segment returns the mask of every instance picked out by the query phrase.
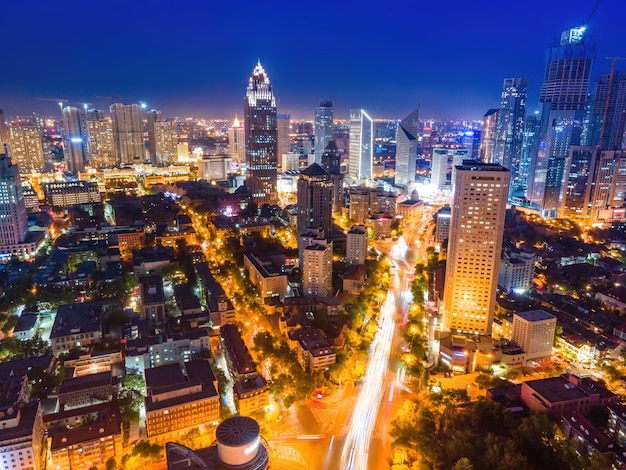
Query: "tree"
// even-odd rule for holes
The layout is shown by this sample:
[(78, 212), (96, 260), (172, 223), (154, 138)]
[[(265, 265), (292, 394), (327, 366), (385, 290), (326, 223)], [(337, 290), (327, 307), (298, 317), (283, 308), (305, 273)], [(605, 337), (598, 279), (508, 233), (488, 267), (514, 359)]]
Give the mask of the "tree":
[(470, 461), (465, 457), (463, 457), (456, 462), (452, 469), (453, 470), (474, 470), (474, 468)]
[(105, 466), (105, 470), (116, 470), (116, 461), (115, 457), (110, 457), (106, 462)]
[(128, 373), (124, 379), (123, 384), (124, 388), (142, 392), (144, 391), (146, 386), (144, 377), (138, 373)]

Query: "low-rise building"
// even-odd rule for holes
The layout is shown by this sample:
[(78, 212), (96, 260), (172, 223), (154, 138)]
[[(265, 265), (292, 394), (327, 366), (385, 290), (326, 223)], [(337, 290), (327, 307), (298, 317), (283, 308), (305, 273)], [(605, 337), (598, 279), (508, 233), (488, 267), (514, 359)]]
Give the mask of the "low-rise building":
[(607, 454), (611, 462), (614, 458), (613, 454), (618, 448), (609, 438), (604, 432), (599, 429), (588, 419), (581, 415), (573, 413), (566, 413), (562, 419), (562, 427), (564, 436), (582, 445), (583, 451), (589, 455), (598, 454)]
[(13, 331), (13, 335), (16, 339), (25, 340), (32, 339), (36, 335), (38, 330), (40, 326), (40, 316), (38, 312), (30, 312), (24, 311), (20, 316), (17, 324)]
[(44, 447), (43, 442), (44, 430), (39, 402), (35, 402), (22, 407), (14, 405), (4, 410), (0, 422), (0, 468), (8, 470), (39, 470), (45, 468), (43, 460)]
[(65, 207), (83, 204), (98, 203), (102, 202), (101, 196), (97, 183), (88, 181), (75, 181), (71, 182), (64, 182), (44, 183), (43, 188), (45, 198), (48, 204), (55, 207)]
[(626, 448), (626, 405), (619, 404), (615, 404), (608, 407), (608, 416), (607, 427), (608, 435), (615, 440), (620, 447)]
[(527, 291), (532, 285), (535, 272), (535, 265), (536, 257), (533, 252), (525, 251), (510, 251), (508, 252), (503, 250), (500, 262), (500, 267), (498, 273), (498, 285), (506, 292), (522, 293)]
[(58, 406), (60, 410), (65, 410), (83, 407), (105, 402), (111, 401), (116, 394), (117, 386), (113, 379), (111, 371), (103, 372), (64, 379), (58, 390)]
[(506, 340), (510, 341), (512, 338), (513, 316), (508, 316), (502, 319), (494, 318), (492, 325), (492, 337), (497, 340)]
[(229, 298), (224, 295), (210, 295), (207, 304), (212, 326), (215, 329), (227, 324), (232, 324), (235, 320), (235, 310), (233, 305)]
[(257, 288), (262, 298), (276, 296), (283, 299), (287, 292), (287, 274), (284, 268), (285, 260), (285, 256), (278, 253), (267, 254), (250, 252), (244, 255), (244, 268), (248, 273), (251, 282)]
[(216, 426), (219, 421), (219, 396), (217, 390), (217, 381), (209, 362), (202, 360), (195, 360), (182, 364), (174, 363), (151, 369), (145, 371), (147, 395), (145, 399), (146, 419), (146, 435), (152, 442), (163, 443), (176, 440), (198, 426)]
[(551, 357), (555, 337), (557, 318), (543, 310), (531, 310), (533, 311), (522, 312), (514, 314), (513, 319), (512, 341), (521, 348), (526, 354), (526, 361), (535, 361), (547, 359)]
[(166, 313), (165, 306), (165, 297), (162, 277), (158, 275), (152, 275), (150, 276), (144, 276), (139, 278), (142, 317), (146, 319), (151, 325), (163, 325)]
[(422, 217), (424, 212), (424, 202), (420, 200), (409, 199), (397, 204), (397, 215), (404, 217)]
[(364, 285), (365, 281), (365, 266), (362, 264), (358, 264), (350, 267), (344, 275), (342, 283), (343, 285), (343, 291), (348, 294), (356, 295), (360, 292)]
[(596, 292), (595, 299), (601, 303), (603, 307), (613, 309), (618, 311), (623, 314), (626, 313), (626, 287), (620, 286), (609, 289), (604, 292)]
[[(118, 376), (119, 372), (123, 369), (123, 358), (122, 351), (117, 350), (111, 351), (96, 351), (89, 353), (79, 354), (69, 358), (64, 361), (65, 372), (65, 376), (68, 377), (68, 371), (72, 371), (71, 377), (77, 377), (104, 372), (111, 372), (113, 376)], [(114, 365), (118, 365), (121, 367), (115, 368)]]
[(182, 315), (188, 315), (202, 312), (202, 308), (200, 303), (189, 284), (184, 283), (182, 284), (178, 284), (174, 286), (174, 294), (177, 305)]
[(336, 362), (336, 354), (330, 343), (321, 329), (299, 328), (288, 333), (289, 347), (297, 353), (297, 358), (303, 369), (312, 373), (325, 370)]

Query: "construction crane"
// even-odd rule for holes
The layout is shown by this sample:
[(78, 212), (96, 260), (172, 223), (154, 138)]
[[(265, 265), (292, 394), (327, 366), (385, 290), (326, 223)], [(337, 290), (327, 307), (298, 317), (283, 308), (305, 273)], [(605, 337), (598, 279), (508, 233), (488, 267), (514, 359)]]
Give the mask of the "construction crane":
[(45, 101), (52, 101), (57, 102), (58, 106), (59, 105), (61, 112), (62, 112), (64, 104), (69, 102), (69, 100), (61, 98), (38, 98), (38, 100)]
[(602, 142), (604, 137), (604, 133), (606, 126), (607, 116), (610, 102), (611, 88), (614, 76), (615, 66), (616, 62), (622, 60), (626, 60), (626, 57), (605, 57), (606, 60), (611, 60), (611, 65), (610, 72), (608, 78), (606, 96), (603, 111), (603, 116), (600, 131), (598, 145), (602, 147)]

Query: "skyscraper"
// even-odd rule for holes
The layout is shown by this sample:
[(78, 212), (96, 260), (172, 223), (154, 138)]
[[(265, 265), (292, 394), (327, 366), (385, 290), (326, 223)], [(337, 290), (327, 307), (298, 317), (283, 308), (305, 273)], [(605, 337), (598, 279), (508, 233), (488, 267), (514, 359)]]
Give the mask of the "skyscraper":
[(362, 109), (350, 109), (349, 149), (348, 175), (358, 181), (368, 180), (372, 178), (373, 157), (373, 122), (369, 115)]
[(177, 162), (177, 148), (178, 142), (176, 121), (163, 119), (161, 113), (155, 110), (146, 112), (148, 137), (148, 145), (150, 161), (153, 165), (165, 166)]
[(143, 135), (143, 125), (140, 106), (136, 104), (125, 105), (120, 103), (114, 103), (111, 108), (113, 132), (114, 152), (117, 165), (128, 165), (137, 162), (143, 163), (145, 158), (145, 153)]
[(86, 112), (89, 141), (89, 145), (91, 156), (91, 166), (95, 168), (113, 168), (116, 164), (113, 140), (113, 128), (111, 118), (105, 116), (104, 111), (93, 109)]
[(27, 217), (22, 189), (21, 179), (19, 175), (17, 166), (13, 164), (9, 155), (7, 154), (6, 147), (0, 147), (0, 252), (4, 254), (14, 253), (17, 245), (24, 242), (27, 230), (28, 230)]
[(37, 125), (32, 119), (19, 118), (9, 122), (10, 144), (10, 153), (11, 159), (16, 165), (21, 173), (39, 172), (43, 171), (45, 166), (42, 140), (40, 130)]
[(301, 172), (297, 185), (297, 205), (298, 209), (297, 224), (298, 234), (304, 233), (307, 229), (322, 229), (328, 238), (331, 234), (332, 222), (333, 180), (332, 176), (319, 165), (316, 162)]
[(541, 114), (538, 150), (530, 167), (527, 196), (531, 203), (540, 208), (544, 216), (555, 217), (560, 203), (557, 196), (561, 191), (558, 175), (569, 152), (570, 145), (580, 145), (585, 108), (594, 51), (592, 47), (586, 44), (584, 35), (585, 26), (564, 31), (561, 36), (560, 44), (547, 49), (544, 79), (540, 92), (540, 106)]
[(589, 122), (586, 132), (586, 145), (591, 146), (598, 145), (601, 150), (617, 150), (625, 147), (624, 136), (626, 129), (626, 72), (616, 72), (612, 76), (608, 74), (604, 75), (596, 82), (595, 89), (590, 105)]
[[(2, 144), (9, 143), (10, 140), (9, 129), (6, 122), (3, 110), (1, 108), (0, 110), (0, 146), (2, 146)], [(0, 151), (2, 151), (1, 148)]]
[(341, 158), (336, 144), (334, 140), (331, 140), (323, 153), (321, 159), (321, 167), (329, 173), (333, 180), (333, 212), (337, 213), (341, 213), (343, 205), (343, 175), (341, 172)]
[(495, 163), (495, 148), (497, 136), (497, 126), (499, 109), (494, 108), (487, 111), (483, 117), (483, 123), (481, 135), (480, 154), (480, 158), (483, 163)]
[(501, 106), (498, 114), (496, 128), (495, 162), (500, 164), (511, 171), (511, 188), (517, 188), (519, 184), (519, 169), (522, 151), (527, 92), (527, 78), (505, 78), (501, 98)]
[(310, 245), (305, 247), (303, 253), (303, 288), (305, 296), (328, 296), (332, 295), (332, 263), (333, 243), (324, 239), (317, 239)]
[(277, 202), (277, 113), (275, 97), (268, 76), (260, 62), (258, 62), (254, 69), (250, 78), (244, 102), (244, 123), (246, 142), (246, 161), (247, 165), (246, 184), (251, 192), (253, 201), (259, 204)]
[(88, 128), (84, 111), (75, 107), (67, 106), (62, 110), (63, 126), (63, 135), (65, 159), (68, 171), (76, 175), (80, 172), (84, 171), (86, 165), (90, 160)]
[(471, 161), (456, 167), (455, 174), (456, 178), (451, 217), (444, 294), (443, 329), (458, 333), (490, 334), (495, 305), (495, 300), (510, 175), (510, 171), (498, 164), (486, 164)]
[(229, 133), (229, 151), (234, 160), (241, 166), (245, 161), (245, 132), (244, 127), (236, 116), (228, 131)]
[(315, 116), (315, 146), (314, 151), (316, 163), (321, 164), (322, 160), (321, 161), (322, 156), (333, 136), (333, 100), (328, 100), (326, 101), (321, 101), (319, 106), (316, 111)]
[(415, 182), (416, 165), (416, 161), (418, 146), (418, 139), (420, 130), (419, 121), (419, 108), (417, 108), (399, 123), (396, 132), (396, 162), (395, 185), (405, 187)]
[(518, 187), (511, 189), (511, 194), (514, 191), (525, 190), (528, 179), (529, 178), (530, 168), (533, 158), (537, 151), (539, 132), (539, 121), (536, 115), (531, 115), (526, 117), (524, 125), (522, 144), (522, 151), (519, 170)]
[(291, 131), (291, 118), (290, 114), (277, 114), (277, 142), (278, 160), (280, 160), (283, 155), (290, 153), (291, 149), (291, 139), (290, 135)]
[(571, 146), (568, 157), (565, 161), (563, 176), (564, 185), (560, 199), (561, 204), (558, 216), (564, 218), (580, 221), (587, 220), (590, 215), (591, 198), (594, 180), (597, 164), (597, 147)]

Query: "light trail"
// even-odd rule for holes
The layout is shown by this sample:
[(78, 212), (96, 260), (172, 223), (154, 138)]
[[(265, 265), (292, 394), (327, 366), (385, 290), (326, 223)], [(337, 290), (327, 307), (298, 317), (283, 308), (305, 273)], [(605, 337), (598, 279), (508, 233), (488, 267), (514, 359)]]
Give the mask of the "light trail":
[(388, 364), (392, 341), (395, 328), (394, 316), (396, 303), (395, 295), (392, 291), (388, 291), (386, 299), (380, 310), (378, 329), (375, 339), (372, 345), (372, 351), (364, 378), (364, 382), (347, 428), (347, 432), (341, 457), (341, 467), (346, 470), (367, 470), (367, 465), (369, 444), (380, 406), (383, 399), (384, 388), (383, 384), (388, 371)]

